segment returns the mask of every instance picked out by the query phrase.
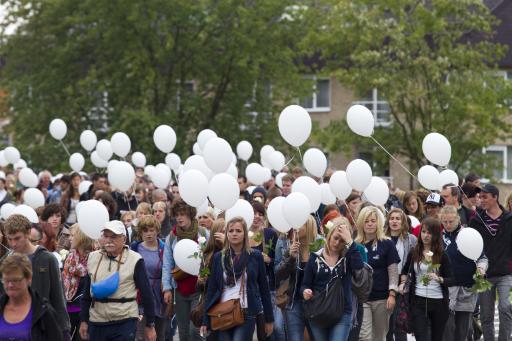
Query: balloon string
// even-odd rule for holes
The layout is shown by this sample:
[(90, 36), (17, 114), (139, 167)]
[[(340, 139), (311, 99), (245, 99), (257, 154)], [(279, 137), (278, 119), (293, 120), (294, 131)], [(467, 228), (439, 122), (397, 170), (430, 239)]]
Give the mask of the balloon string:
[(406, 167), (395, 157), (383, 146), (372, 136), (369, 137), (382, 149), (394, 160), (409, 174), (414, 178), (419, 181), (417, 177), (418, 176), (416, 176), (410, 172), (410, 170)]
[(293, 160), (295, 156), (296, 155), (292, 156), (292, 157), (283, 167), (283, 168), (289, 165)]
[(59, 140), (60, 143), (64, 149), (68, 156), (70, 156), (70, 153), (68, 149), (65, 144), (64, 144), (62, 140)]
[(303, 161), (303, 159), (300, 149), (300, 147), (297, 147), (297, 148), (301, 161)]

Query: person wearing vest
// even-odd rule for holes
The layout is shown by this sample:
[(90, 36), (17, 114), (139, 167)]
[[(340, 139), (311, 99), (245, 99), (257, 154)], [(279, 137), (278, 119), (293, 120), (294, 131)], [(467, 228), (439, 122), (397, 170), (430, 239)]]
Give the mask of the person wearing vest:
[(179, 338), (180, 341), (202, 340), (198, 330), (190, 320), (190, 311), (198, 304), (200, 293), (196, 288), (197, 277), (186, 273), (177, 267), (174, 258), (174, 247), (179, 240), (186, 239), (190, 239), (197, 242), (200, 237), (204, 237), (208, 240), (208, 234), (206, 229), (199, 227), (196, 218), (196, 208), (189, 206), (181, 199), (174, 204), (172, 210), (173, 216), (176, 220), (176, 224), (165, 240), (165, 246), (163, 258), (162, 285), (164, 296), (164, 303), (169, 304), (174, 303), (174, 310), (178, 324)]
[(109, 221), (102, 230), (103, 250), (95, 251), (89, 254), (87, 265), (87, 275), (81, 304), (80, 321), (80, 337), (85, 340), (103, 341), (112, 340), (134, 340), (139, 311), (136, 299), (138, 289), (140, 293), (146, 322), (144, 333), (147, 340), (156, 341), (154, 299), (147, 275), (143, 258), (137, 253), (129, 249), (125, 244), (126, 237), (124, 224), (119, 221)]

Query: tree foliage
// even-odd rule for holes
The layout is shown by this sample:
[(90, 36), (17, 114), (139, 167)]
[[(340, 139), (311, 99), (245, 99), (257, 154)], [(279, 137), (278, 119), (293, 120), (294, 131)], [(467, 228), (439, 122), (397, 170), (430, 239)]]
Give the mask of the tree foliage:
[(177, 152), (187, 155), (199, 131), (208, 127), (229, 140), (233, 146), (242, 139), (249, 139), (257, 147), (272, 140), (277, 133), (275, 115), (281, 106), (304, 89), (300, 79), (299, 65), (293, 62), (302, 54), (297, 42), (306, 35), (307, 26), (295, 11), (290, 12), (292, 0), (200, 0), (94, 1), (90, 0), (78, 1), (55, 0), (49, 1), (10, 0), (2, 2), (10, 7), (9, 20), (20, 24), (14, 35), (2, 35), (1, 51), (5, 64), (1, 70), (0, 86), (8, 93), (4, 115), (11, 118), (9, 129), (24, 156), (30, 154), (32, 165), (42, 167), (62, 166), (68, 160), (48, 133), (48, 123), (57, 116), (68, 123), (68, 135), (64, 141), (72, 151), (79, 151), (78, 136), (86, 128), (94, 130), (100, 138), (109, 137), (116, 131), (124, 131), (132, 138), (132, 151), (142, 150), (152, 162), (160, 162), (164, 159), (153, 146), (152, 133), (158, 124), (170, 124), (178, 135)]
[[(380, 97), (388, 101), (392, 124), (388, 127), (377, 127), (374, 136), (393, 154), (407, 157), (410, 161), (409, 167), (414, 170), (426, 163), (421, 148), (423, 137), (430, 132), (440, 132), (450, 140), (452, 147), (451, 167), (457, 170), (467, 168), (482, 169), (481, 149), (508, 136), (509, 132), (507, 117), (512, 94), (510, 85), (496, 75), (497, 62), (504, 56), (505, 47), (491, 42), (497, 22), (481, 0), (454, 1), (450, 0), (325, 0), (325, 6), (318, 9), (326, 23), (320, 30), (310, 35), (309, 40), (328, 62), (328, 67), (344, 85), (361, 95), (374, 88), (378, 89)], [(357, 137), (349, 131), (343, 119), (329, 125), (327, 129), (316, 132), (317, 139), (333, 151), (355, 144), (360, 148), (374, 149), (378, 158), (387, 158), (370, 139)]]

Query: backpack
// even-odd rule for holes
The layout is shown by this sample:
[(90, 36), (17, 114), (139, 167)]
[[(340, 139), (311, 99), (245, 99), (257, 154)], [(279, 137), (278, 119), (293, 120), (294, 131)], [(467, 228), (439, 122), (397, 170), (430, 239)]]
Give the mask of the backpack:
[(363, 268), (359, 270), (354, 270), (354, 274), (352, 277), (352, 290), (355, 295), (360, 303), (364, 303), (368, 301), (368, 298), (372, 290), (373, 284), (373, 268), (367, 263), (363, 261)]

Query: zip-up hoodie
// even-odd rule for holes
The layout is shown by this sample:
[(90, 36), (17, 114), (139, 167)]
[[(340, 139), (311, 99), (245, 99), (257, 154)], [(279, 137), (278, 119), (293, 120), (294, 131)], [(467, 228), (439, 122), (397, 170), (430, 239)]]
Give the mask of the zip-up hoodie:
[(347, 314), (352, 312), (352, 297), (351, 280), (355, 271), (363, 268), (363, 263), (359, 252), (354, 242), (346, 252), (345, 256), (340, 258), (332, 270), (330, 268), (322, 256), (323, 248), (316, 252), (311, 254), (304, 271), (304, 277), (300, 291), (302, 293), (307, 289), (311, 289), (314, 295), (324, 290), (331, 279), (337, 274), (342, 275), (343, 288), (344, 294), (344, 313)]

